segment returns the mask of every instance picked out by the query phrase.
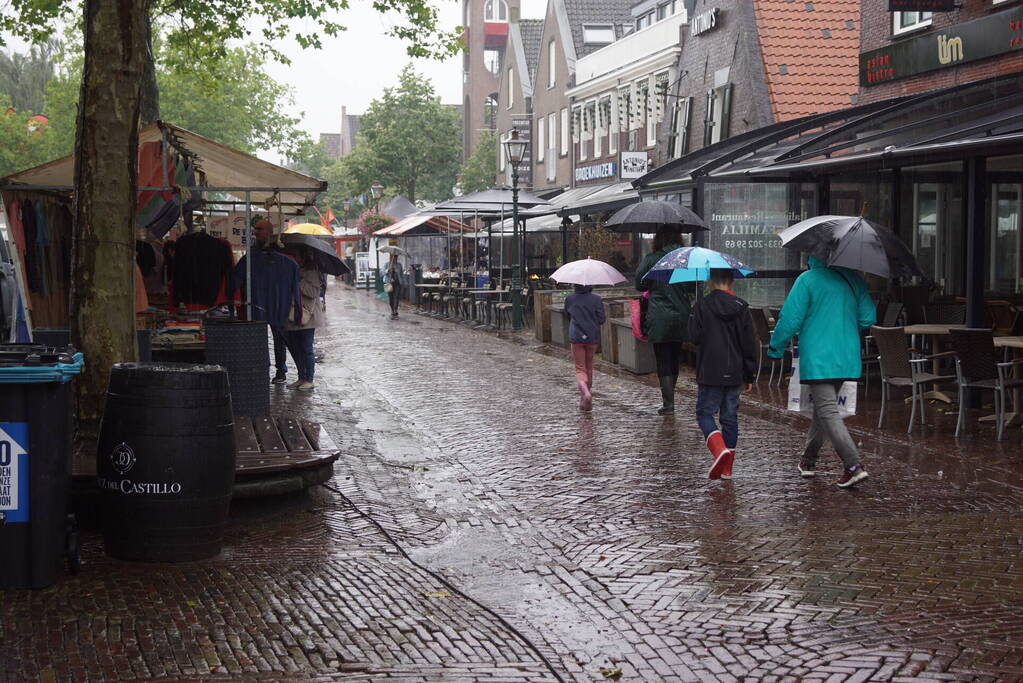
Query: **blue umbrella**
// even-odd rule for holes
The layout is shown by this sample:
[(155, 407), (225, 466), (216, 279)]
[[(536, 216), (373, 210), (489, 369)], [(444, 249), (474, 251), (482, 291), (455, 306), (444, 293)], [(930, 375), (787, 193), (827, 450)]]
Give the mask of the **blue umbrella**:
[(683, 247), (670, 252), (660, 259), (646, 274), (643, 278), (665, 282), (669, 284), (710, 280), (711, 269), (730, 269), (736, 277), (745, 277), (756, 272), (731, 255), (700, 247)]

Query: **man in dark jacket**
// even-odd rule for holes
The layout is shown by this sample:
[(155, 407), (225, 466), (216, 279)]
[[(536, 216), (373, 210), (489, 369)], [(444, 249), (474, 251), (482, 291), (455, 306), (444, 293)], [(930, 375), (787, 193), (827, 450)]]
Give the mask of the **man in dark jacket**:
[[(709, 282), (710, 293), (697, 302), (689, 322), (689, 336), (698, 347), (696, 417), (714, 461), (708, 475), (710, 479), (731, 478), (738, 433), (738, 410), (741, 390), (751, 391), (757, 364), (757, 350), (747, 303), (732, 293), (733, 272), (729, 269), (713, 269)], [(715, 420), (715, 414), (720, 421), (720, 430)]]

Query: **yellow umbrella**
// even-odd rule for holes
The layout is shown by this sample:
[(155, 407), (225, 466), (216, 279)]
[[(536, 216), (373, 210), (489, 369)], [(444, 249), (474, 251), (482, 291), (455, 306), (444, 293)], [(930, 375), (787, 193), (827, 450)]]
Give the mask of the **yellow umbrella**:
[(294, 233), (324, 236), (328, 236), (332, 237), (334, 234), (332, 230), (317, 224), (309, 223), (294, 224), (285, 229), (284, 234), (296, 234)]

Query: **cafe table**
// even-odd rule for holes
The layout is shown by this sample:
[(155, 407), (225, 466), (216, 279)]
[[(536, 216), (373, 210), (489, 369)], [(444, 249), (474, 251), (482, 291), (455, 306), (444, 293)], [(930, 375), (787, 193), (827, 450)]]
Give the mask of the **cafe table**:
[[(966, 324), (915, 324), (905, 326), (903, 330), (905, 334), (913, 336), (919, 335), (932, 337), (932, 353), (937, 353), (942, 338), (950, 335), (951, 330), (965, 328)], [(938, 400), (948, 403), (952, 403), (953, 399), (945, 393), (936, 388), (923, 394), (924, 400)], [(936, 376), (941, 374), (939, 366), (940, 359), (934, 358), (932, 371)]]
[[(1013, 427), (1023, 425), (1023, 413), (1019, 412), (1021, 392), (1019, 387), (1011, 390), (1012, 396), (1013, 412), (1006, 412), (1005, 417), (1005, 427)], [(998, 336), (993, 339), (995, 348), (1008, 348), (1013, 350), (1014, 357), (1018, 356), (1019, 350), (1023, 349), (1023, 336)], [(997, 416), (991, 415), (980, 418), (980, 421), (987, 422), (992, 422), (996, 420)], [(1018, 378), (1019, 366), (1013, 366), (1013, 376)]]

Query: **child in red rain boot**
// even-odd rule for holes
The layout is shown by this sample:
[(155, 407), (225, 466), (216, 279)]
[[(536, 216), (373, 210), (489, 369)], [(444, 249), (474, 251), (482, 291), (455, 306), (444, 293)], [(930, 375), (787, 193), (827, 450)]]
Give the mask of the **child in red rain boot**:
[[(757, 350), (747, 303), (730, 292), (734, 276), (732, 269), (712, 269), (708, 283), (709, 293), (697, 301), (689, 322), (689, 336), (698, 349), (697, 377), (698, 389), (696, 409), (697, 421), (705, 437), (713, 462), (708, 474), (710, 479), (731, 479), (738, 433), (738, 410), (741, 391), (750, 392), (757, 365), (756, 355)], [(715, 415), (720, 420), (720, 430), (715, 420)]]
[(600, 338), (600, 327), (605, 321), (605, 314), (601, 297), (591, 292), (593, 287), (575, 284), (575, 292), (565, 298), (565, 310), (570, 320), (569, 335), (575, 367), (576, 382), (580, 393), (580, 410), (589, 411), (592, 407), (592, 388), (594, 357)]

